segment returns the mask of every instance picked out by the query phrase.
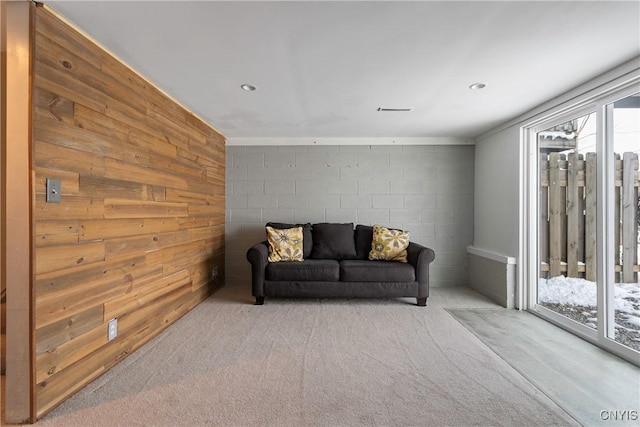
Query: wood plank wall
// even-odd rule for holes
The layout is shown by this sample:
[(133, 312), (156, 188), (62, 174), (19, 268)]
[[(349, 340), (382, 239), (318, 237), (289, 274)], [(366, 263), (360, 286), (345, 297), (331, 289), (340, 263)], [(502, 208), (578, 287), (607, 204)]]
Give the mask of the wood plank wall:
[[(224, 283), (225, 159), (224, 137), (53, 15), (45, 6), (36, 8), (35, 67), (33, 99), (34, 189), (35, 302), (37, 415), (42, 416), (175, 321)], [(45, 184), (48, 177), (62, 180), (62, 203), (46, 203)], [(118, 338), (107, 342), (107, 323), (112, 318), (118, 318)], [(212, 268), (217, 267), (218, 275), (212, 280)]]

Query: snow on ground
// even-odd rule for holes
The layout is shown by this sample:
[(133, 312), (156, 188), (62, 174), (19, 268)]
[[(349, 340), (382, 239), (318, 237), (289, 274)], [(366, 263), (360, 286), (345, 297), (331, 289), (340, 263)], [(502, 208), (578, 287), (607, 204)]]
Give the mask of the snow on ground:
[[(550, 279), (540, 279), (538, 290), (538, 298), (540, 303), (588, 307), (597, 307), (597, 288), (596, 283), (579, 278), (569, 278), (562, 276), (558, 276)], [(623, 283), (621, 284), (616, 284), (614, 290), (614, 309), (620, 313), (624, 313), (628, 323), (636, 325), (640, 328), (640, 284), (636, 283)]]

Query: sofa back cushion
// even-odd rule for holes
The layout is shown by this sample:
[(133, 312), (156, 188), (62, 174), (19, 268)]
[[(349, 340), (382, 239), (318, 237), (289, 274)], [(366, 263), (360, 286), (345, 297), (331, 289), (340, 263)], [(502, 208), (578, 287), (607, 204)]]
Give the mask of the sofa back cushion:
[(292, 224), (273, 222), (268, 222), (265, 226), (270, 227), (277, 229), (288, 229), (296, 227), (303, 227), (303, 256), (305, 259), (310, 257), (313, 245), (311, 227), (311, 223), (303, 224)]
[(355, 229), (355, 237), (356, 255), (356, 259), (361, 260), (367, 260), (369, 256), (369, 252), (371, 251), (373, 235), (373, 226), (357, 225)]
[(335, 260), (352, 259), (356, 258), (356, 251), (354, 239), (354, 232), (353, 223), (338, 224), (336, 223), (319, 223), (313, 225), (312, 229), (313, 241), (313, 248), (311, 252), (311, 258), (316, 259), (331, 259)]

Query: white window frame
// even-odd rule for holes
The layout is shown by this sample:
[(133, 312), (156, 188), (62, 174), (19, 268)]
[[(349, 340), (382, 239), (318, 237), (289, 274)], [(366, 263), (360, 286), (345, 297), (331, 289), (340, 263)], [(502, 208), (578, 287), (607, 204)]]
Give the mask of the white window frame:
[[(613, 102), (640, 92), (640, 76), (637, 70), (574, 98), (570, 101), (560, 104), (532, 118), (521, 129), (520, 160), (519, 259), (524, 260), (518, 272), (518, 309), (529, 311), (635, 364), (640, 365), (639, 353), (613, 340), (614, 323), (609, 321), (608, 314), (614, 312), (614, 287), (600, 284), (615, 282), (613, 222), (608, 220), (613, 217), (612, 191), (605, 191), (613, 187), (613, 145), (605, 142), (611, 139), (611, 130)], [(550, 127), (593, 112), (596, 112), (596, 151), (605, 155), (599, 156), (596, 170), (597, 178), (597, 255), (598, 271), (597, 275), (598, 291), (597, 305), (598, 315), (598, 329), (594, 330), (537, 304), (537, 285), (540, 261), (538, 257), (538, 170), (539, 160), (537, 142), (537, 133)]]

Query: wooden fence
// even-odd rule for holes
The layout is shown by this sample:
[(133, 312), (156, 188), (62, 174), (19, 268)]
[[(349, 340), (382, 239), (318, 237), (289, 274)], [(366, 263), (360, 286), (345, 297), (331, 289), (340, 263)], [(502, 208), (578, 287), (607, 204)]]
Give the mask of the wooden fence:
[[(541, 154), (540, 171), (540, 206), (541, 218), (539, 234), (541, 269), (541, 277), (547, 275), (551, 277), (562, 275), (596, 281), (597, 270), (596, 253), (596, 153), (581, 154), (572, 153), (567, 156), (559, 153)], [(615, 247), (620, 249), (614, 256), (615, 260), (616, 281), (626, 283), (637, 282), (640, 269), (638, 262), (638, 253), (639, 239), (638, 230), (640, 219), (638, 191), (640, 177), (638, 155), (630, 152), (615, 156), (615, 216), (614, 220), (615, 234)]]

